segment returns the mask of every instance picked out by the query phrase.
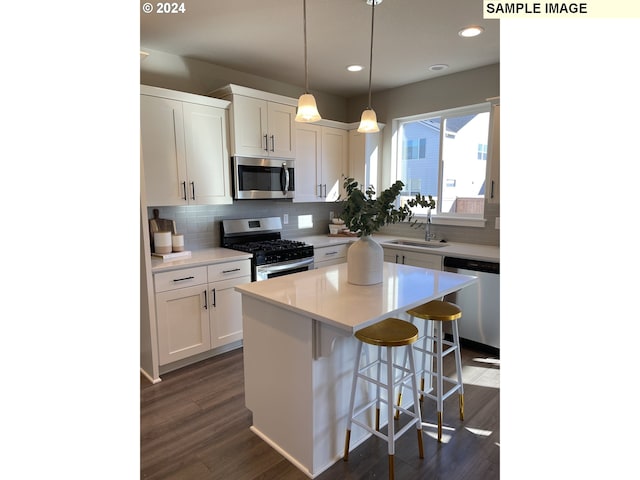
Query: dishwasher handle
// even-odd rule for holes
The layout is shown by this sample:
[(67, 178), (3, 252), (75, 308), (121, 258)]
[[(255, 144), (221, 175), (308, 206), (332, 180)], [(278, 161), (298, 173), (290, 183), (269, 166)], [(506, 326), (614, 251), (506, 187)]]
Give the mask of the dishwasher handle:
[(499, 274), (500, 267), (499, 263), (473, 259), (450, 257), (445, 257), (443, 264), (445, 268), (461, 269), (488, 273)]

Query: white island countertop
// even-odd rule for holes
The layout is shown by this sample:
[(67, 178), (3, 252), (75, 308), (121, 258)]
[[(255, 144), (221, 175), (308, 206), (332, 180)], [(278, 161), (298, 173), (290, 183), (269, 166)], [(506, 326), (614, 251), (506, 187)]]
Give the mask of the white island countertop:
[(365, 287), (347, 283), (347, 264), (345, 263), (257, 282), (236, 286), (236, 290), (243, 294), (335, 327), (350, 334), (387, 317), (458, 290), (476, 282), (477, 277), (405, 265), (385, 262), (384, 267), (384, 281), (380, 284)]

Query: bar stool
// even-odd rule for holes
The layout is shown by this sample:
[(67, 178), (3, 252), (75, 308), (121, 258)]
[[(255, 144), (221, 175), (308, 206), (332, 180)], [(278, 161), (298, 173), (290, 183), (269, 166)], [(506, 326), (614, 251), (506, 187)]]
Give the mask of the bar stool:
[[(462, 315), (461, 309), (455, 304), (440, 300), (433, 300), (407, 311), (407, 314), (411, 316), (411, 321), (415, 323), (415, 318), (420, 318), (429, 322), (425, 328), (425, 334), (421, 337), (422, 345), (413, 348), (422, 358), (421, 366), (417, 372), (421, 377), (419, 392), (422, 400), (424, 396), (436, 401), (437, 407), (438, 435), (438, 441), (442, 442), (442, 416), (444, 400), (457, 391), (459, 392), (459, 410), (460, 420), (464, 420), (464, 388), (462, 378), (462, 367), (458, 327), (457, 321)], [(443, 357), (454, 352), (456, 367), (456, 380), (443, 375)], [(433, 387), (425, 391), (425, 373), (436, 378), (436, 393), (432, 395)], [(444, 340), (443, 323), (451, 321), (453, 341)], [(444, 392), (443, 380), (454, 385), (448, 391)], [(399, 386), (398, 405), (401, 404), (403, 384)], [(436, 351), (428, 347), (428, 341), (436, 341)], [(427, 369), (426, 356), (430, 356), (430, 365)], [(435, 323), (432, 333), (428, 332), (431, 328), (430, 322)], [(433, 367), (433, 362), (434, 356), (436, 363), (435, 371)], [(443, 344), (447, 346), (447, 350), (443, 350)], [(399, 417), (399, 411), (395, 419)]]
[[(344, 461), (348, 461), (351, 428), (352, 422), (388, 442), (389, 468), (389, 479), (394, 479), (394, 467), (395, 441), (408, 430), (411, 426), (416, 425), (420, 458), (424, 458), (422, 434), (422, 423), (419, 402), (414, 356), (412, 345), (418, 338), (418, 330), (415, 325), (403, 320), (395, 318), (388, 318), (356, 332), (355, 337), (359, 340), (357, 349), (350, 401), (345, 443)], [(354, 405), (358, 378), (376, 385), (376, 398), (356, 410)], [(414, 412), (394, 405), (394, 397), (395, 387), (410, 381), (414, 399)], [(413, 418), (396, 433), (393, 419), (394, 409), (399, 409)], [(409, 369), (406, 368), (406, 361), (401, 365), (394, 363), (393, 356), (393, 347), (406, 347), (409, 360)], [(362, 351), (364, 343), (377, 346), (377, 358), (371, 363), (367, 352), (365, 366), (360, 367)], [(380, 402), (387, 403), (388, 432), (386, 436), (379, 431)], [(376, 408), (375, 430), (369, 425), (357, 418), (375, 404)], [(386, 382), (381, 382), (381, 365), (386, 365)], [(386, 399), (381, 397), (381, 388), (386, 389)], [(382, 357), (382, 347), (386, 347), (386, 358)], [(375, 376), (371, 376), (368, 371), (375, 367)], [(400, 376), (396, 375), (396, 371), (400, 371)]]

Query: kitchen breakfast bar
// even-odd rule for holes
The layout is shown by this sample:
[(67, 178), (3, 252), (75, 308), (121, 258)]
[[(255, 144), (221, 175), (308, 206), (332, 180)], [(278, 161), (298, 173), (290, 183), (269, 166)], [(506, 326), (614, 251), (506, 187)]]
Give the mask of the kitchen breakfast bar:
[[(314, 478), (342, 457), (356, 347), (355, 332), (390, 316), (407, 319), (406, 310), (471, 285), (477, 281), (476, 277), (392, 263), (384, 263), (384, 282), (370, 286), (351, 285), (347, 281), (347, 263), (236, 286), (242, 295), (245, 385), (245, 402), (253, 417), (251, 430), (288, 459), (309, 477)], [(355, 448), (371, 434), (355, 425), (351, 434), (351, 449)], [(363, 388), (357, 392), (356, 403), (363, 402), (370, 394)]]

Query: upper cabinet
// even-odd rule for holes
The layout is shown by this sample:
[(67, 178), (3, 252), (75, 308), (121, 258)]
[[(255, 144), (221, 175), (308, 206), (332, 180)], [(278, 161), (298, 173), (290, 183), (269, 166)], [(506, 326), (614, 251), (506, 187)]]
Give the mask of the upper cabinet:
[(231, 101), (230, 114), (230, 145), (231, 155), (258, 157), (272, 157), (294, 159), (296, 155), (295, 119), (296, 111), (295, 99), (288, 98), (235, 85), (230, 85), (210, 93), (212, 96)]
[(227, 109), (230, 102), (153, 87), (141, 86), (140, 129), (147, 206), (232, 204), (229, 157), (227, 142)]
[(487, 188), (488, 203), (495, 204), (500, 204), (500, 104), (492, 105), (491, 118), (491, 123), (489, 135), (489, 140), (488, 155), (489, 159)]
[(348, 130), (315, 124), (301, 123), (296, 125), (296, 145), (297, 151), (295, 173), (296, 177), (296, 193), (294, 202), (335, 202), (340, 197), (344, 198), (344, 191), (342, 187), (343, 177), (348, 174), (349, 135)]

